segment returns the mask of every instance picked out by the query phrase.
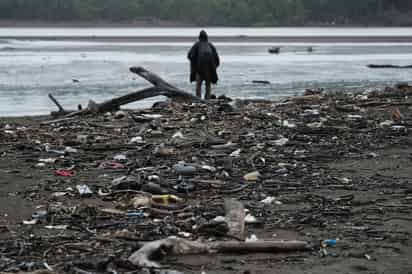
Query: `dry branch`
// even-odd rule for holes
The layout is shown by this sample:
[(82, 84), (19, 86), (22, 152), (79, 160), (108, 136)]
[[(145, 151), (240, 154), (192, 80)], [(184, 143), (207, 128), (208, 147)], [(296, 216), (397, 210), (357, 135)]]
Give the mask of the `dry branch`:
[[(121, 106), (148, 98), (159, 96), (165, 96), (172, 99), (178, 99), (184, 101), (188, 101), (205, 103), (205, 101), (197, 97), (170, 84), (157, 75), (141, 67), (131, 67), (130, 71), (140, 76), (155, 86), (148, 88), (139, 91), (115, 98), (109, 100), (99, 104), (91, 100), (89, 102), (87, 109), (67, 114), (66, 117), (71, 117), (91, 113), (98, 113), (111, 111), (119, 109)], [(50, 95), (53, 102), (59, 107), (59, 112), (64, 111), (60, 104)]]

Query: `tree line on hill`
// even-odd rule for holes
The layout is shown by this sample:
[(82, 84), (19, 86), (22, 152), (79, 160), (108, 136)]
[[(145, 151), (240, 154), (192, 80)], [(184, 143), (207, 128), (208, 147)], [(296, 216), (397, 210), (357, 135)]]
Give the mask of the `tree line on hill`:
[(0, 20), (31, 20), (54, 21), (104, 21), (113, 22), (126, 21), (130, 22), (137, 21), (150, 21), (154, 22), (157, 20), (179, 22), (184, 24), (201, 25), (264, 26), (295, 25), (321, 25), (326, 24), (349, 25), (412, 25), (412, 1), (408, 0), (0, 0)]

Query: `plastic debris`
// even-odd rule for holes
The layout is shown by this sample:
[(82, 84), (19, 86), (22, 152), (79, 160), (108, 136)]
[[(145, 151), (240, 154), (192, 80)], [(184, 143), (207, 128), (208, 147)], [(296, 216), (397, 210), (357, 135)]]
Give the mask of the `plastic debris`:
[(78, 149), (70, 147), (66, 147), (64, 151), (66, 153), (78, 153)]
[(183, 133), (180, 131), (176, 132), (172, 137), (172, 139), (183, 139), (184, 137)]
[(34, 219), (30, 220), (23, 220), (23, 224), (26, 225), (34, 225), (38, 223), (38, 220), (37, 219)]
[(158, 204), (162, 204), (167, 206), (173, 204), (183, 203), (184, 201), (183, 199), (177, 196), (173, 195), (153, 195), (152, 198), (152, 202)]
[(66, 230), (68, 229), (68, 225), (57, 225), (53, 226), (49, 225), (44, 227), (47, 229), (54, 230)]
[(257, 171), (249, 173), (243, 176), (244, 180), (251, 182), (249, 181), (255, 181), (260, 180), (258, 179), (262, 176), (261, 175), (259, 171)]
[(237, 158), (240, 157), (241, 149), (239, 149), (234, 151), (230, 154), (230, 158), (231, 157)]
[(225, 217), (221, 216), (218, 216), (214, 218), (213, 221), (214, 222), (218, 223), (222, 223), (226, 221)]
[(183, 162), (177, 164), (173, 167), (176, 172), (181, 175), (188, 176), (195, 175), (197, 172), (197, 168), (191, 165), (187, 164)]
[(247, 215), (246, 215), (245, 219), (244, 219), (246, 223), (250, 224), (257, 223), (257, 221), (256, 217), (252, 216), (254, 215), (249, 214)]
[(275, 141), (274, 140), (274, 144), (278, 146), (282, 146), (286, 145), (289, 141), (289, 139), (287, 138), (281, 138), (279, 139)]
[(283, 121), (282, 122), (282, 126), (288, 128), (295, 128), (297, 127), (296, 124), (293, 123), (286, 120), (285, 120)]
[(126, 216), (130, 218), (142, 218), (146, 217), (145, 213), (142, 211), (130, 211), (126, 213)]
[(275, 197), (269, 197), (265, 198), (265, 199), (261, 201), (261, 203), (266, 204), (271, 204), (276, 200)]
[(258, 237), (254, 234), (250, 235), (252, 236), (246, 238), (245, 242), (255, 242), (259, 241)]
[(130, 204), (133, 206), (131, 207), (138, 209), (136, 208), (145, 207), (150, 207), (151, 205), (152, 197), (149, 195), (141, 194), (137, 194), (137, 195), (133, 197), (130, 201)]
[(384, 127), (389, 127), (393, 125), (394, 123), (394, 122), (390, 120), (385, 120), (387, 121), (382, 122), (378, 125), (381, 125), (379, 126), (383, 128)]
[(89, 187), (90, 186), (84, 185), (77, 185), (76, 188), (81, 196), (90, 196), (94, 193), (93, 192)]
[(75, 172), (72, 170), (56, 170), (55, 173), (56, 176), (67, 177), (73, 177), (75, 176)]
[(126, 167), (122, 164), (114, 161), (103, 161), (99, 166), (100, 169), (123, 169)]
[(56, 163), (57, 159), (55, 158), (47, 158), (45, 159), (39, 159), (39, 162), (44, 163), (48, 163), (52, 164)]
[(336, 247), (337, 245), (337, 240), (333, 239), (331, 240), (323, 240), (321, 245), (325, 248), (326, 247)]
[(48, 213), (47, 212), (46, 210), (39, 210), (41, 211), (36, 211), (36, 212), (32, 214), (32, 219), (36, 219), (41, 220), (39, 219), (44, 219), (46, 218)]
[(128, 142), (131, 144), (140, 144), (144, 143), (143, 138), (144, 137), (138, 136), (134, 137)]
[(127, 156), (123, 154), (119, 154), (117, 155), (116, 155), (112, 158), (116, 161), (123, 162), (127, 161)]

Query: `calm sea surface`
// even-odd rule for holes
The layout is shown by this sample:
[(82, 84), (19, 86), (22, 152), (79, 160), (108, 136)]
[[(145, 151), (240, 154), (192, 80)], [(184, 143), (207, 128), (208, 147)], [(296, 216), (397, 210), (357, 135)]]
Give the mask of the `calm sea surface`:
[[(195, 37), (199, 29), (185, 28), (143, 28), (0, 28), (0, 37), (8, 37), (0, 40), (0, 116), (12, 116), (46, 114), (56, 109), (46, 96), (51, 92), (67, 109), (74, 108), (79, 104), (86, 105), (90, 98), (98, 102), (146, 87), (146, 82), (127, 71), (130, 66), (142, 66), (157, 73), (167, 80), (185, 90), (191, 91), (195, 88), (188, 80), (189, 64), (185, 56), (192, 43), (169, 42), (170, 37)], [(412, 43), (391, 43), (391, 37), (407, 37), (412, 36), (411, 28), (248, 28), (207, 28), (212, 37), (235, 36), (358, 37), (387, 37), (388, 43), (249, 43), (215, 43), (222, 58), (222, 65), (219, 69), (220, 81), (214, 89), (215, 93), (241, 98), (277, 98), (301, 93), (306, 88), (322, 87), (333, 90), (347, 90), (379, 87), (412, 80), (412, 70), (395, 70), (391, 69), (371, 70), (365, 66), (370, 63), (383, 64), (408, 65), (412, 64)], [(162, 42), (150, 43), (138, 42), (102, 42), (71, 39), (67, 37), (107, 37), (169, 37)], [(160, 98), (155, 98), (130, 106), (133, 107), (147, 107)], [(271, 55), (266, 50), (272, 46), (281, 46), (280, 55)], [(254, 79), (270, 81), (270, 85), (253, 84)], [(314, 52), (308, 52), (307, 47), (313, 47)], [(46, 36), (49, 40), (42, 40)], [(73, 79), (80, 81), (75, 83)]]

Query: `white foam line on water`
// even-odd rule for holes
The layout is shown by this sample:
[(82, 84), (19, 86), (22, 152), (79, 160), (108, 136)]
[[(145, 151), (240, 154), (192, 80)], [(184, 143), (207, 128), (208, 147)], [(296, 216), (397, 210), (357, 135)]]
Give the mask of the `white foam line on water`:
[[(322, 37), (359, 37), (363, 36), (384, 37), (388, 37), (401, 36), (406, 37), (412, 35), (412, 28), (408, 27), (388, 27), (382, 28), (372, 27), (368, 28), (362, 27), (354, 27), (350, 28), (346, 27), (308, 27), (260, 28), (216, 28), (205, 28), (211, 36), (221, 37), (226, 36), (248, 36), (252, 37), (261, 36), (277, 36), (290, 37), (294, 36), (307, 37), (321, 36)], [(19, 37), (34, 37), (38, 36), (53, 37), (66, 37), (75, 36), (86, 37), (90, 36), (101, 37), (109, 36), (114, 37), (160, 37), (164, 36), (173, 37), (179, 36), (184, 37), (193, 37), (198, 35), (200, 28), (132, 28), (127, 28), (0, 28), (0, 36)]]
[[(154, 46), (177, 47), (190, 47), (194, 42), (99, 42), (77, 41), (53, 41), (31, 40), (22, 40), (14, 39), (12, 40), (7, 40), (0, 48), (7, 49), (7, 48), (14, 49), (29, 49), (52, 48), (66, 48), (97, 47), (95, 48), (111, 46), (112, 47), (141, 47)], [(216, 42), (215, 45), (225, 47), (234, 47), (232, 46), (240, 47), (263, 46), (269, 47), (276, 46), (282, 47), (295, 46), (299, 47), (300, 46), (324, 47), (339, 46), (362, 47), (374, 46), (374, 47), (397, 46), (407, 47), (412, 45), (412, 43), (380, 42), (372, 42), (368, 43), (364, 42), (360, 43), (343, 42), (335, 43), (321, 43), (299, 42), (291, 42), (293, 43), (285, 42), (278, 43), (270, 42)]]

